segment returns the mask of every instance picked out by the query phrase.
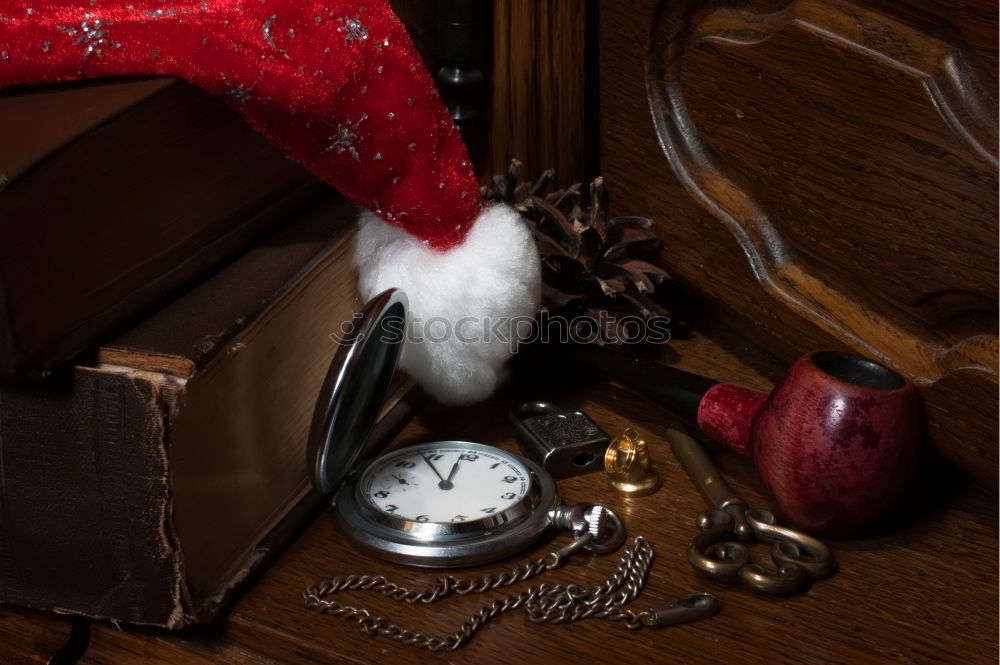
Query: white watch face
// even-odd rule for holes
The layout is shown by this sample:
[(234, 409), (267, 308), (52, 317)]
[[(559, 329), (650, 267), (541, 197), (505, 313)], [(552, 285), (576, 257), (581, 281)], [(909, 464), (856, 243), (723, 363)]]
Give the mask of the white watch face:
[(527, 468), (514, 457), (501, 450), (482, 446), (467, 446), (457, 441), (406, 448), (386, 455), (367, 469), (357, 485), (361, 496), (381, 512), (410, 521), (458, 524), (482, 520), (501, 513), (523, 500), (531, 487), (531, 476)]

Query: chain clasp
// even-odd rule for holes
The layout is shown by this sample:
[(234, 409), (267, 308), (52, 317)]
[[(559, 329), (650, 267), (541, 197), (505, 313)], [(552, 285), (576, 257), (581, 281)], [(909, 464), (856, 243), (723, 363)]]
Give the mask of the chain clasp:
[(642, 613), (641, 622), (644, 627), (660, 628), (707, 619), (717, 614), (719, 608), (717, 601), (712, 595), (705, 593), (696, 593), (674, 603), (659, 606)]

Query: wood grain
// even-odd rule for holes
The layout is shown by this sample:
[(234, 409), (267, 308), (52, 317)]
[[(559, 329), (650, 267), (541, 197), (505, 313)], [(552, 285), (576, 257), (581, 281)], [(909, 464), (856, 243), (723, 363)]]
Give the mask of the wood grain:
[(579, 181), (588, 181), (597, 175), (597, 143), (596, 126), (597, 80), (593, 73), (596, 51), (588, 46), (588, 22), (596, 22), (596, 4), (587, 0), (495, 0), (493, 23), (494, 55), (492, 81), (492, 101), (490, 174), (504, 173), (512, 157), (525, 163), (524, 178), (534, 178), (547, 168), (555, 168), (557, 185), (564, 187)]
[[(598, 175), (599, 166), (597, 53), (596, 49), (597, 3), (593, 0), (494, 0), (486, 14), (486, 30), (490, 33), (483, 60), (488, 81), (482, 88), (481, 114), (474, 129), (466, 137), (472, 160), (482, 181), (505, 171), (511, 159), (516, 158), (524, 162), (523, 176), (536, 177), (546, 168), (556, 168), (558, 186), (587, 181)], [(429, 0), (394, 0), (393, 5), (432, 72), (442, 63), (441, 46), (435, 42), (436, 30), (434, 3)]]
[(71, 629), (71, 618), (61, 615), (4, 605), (0, 605), (0, 661), (14, 665), (43, 665), (62, 648), (69, 638)]
[[(217, 663), (397, 663), (570, 662), (829, 663), (994, 663), (997, 649), (997, 515), (994, 501), (950, 476), (935, 475), (878, 531), (864, 539), (830, 541), (841, 568), (834, 577), (816, 583), (804, 594), (783, 598), (762, 596), (697, 577), (685, 560), (685, 550), (694, 533), (693, 518), (703, 507), (701, 499), (674, 460), (662, 435), (673, 418), (629, 391), (542, 366), (490, 403), (470, 409), (429, 408), (402, 433), (396, 445), (447, 437), (470, 439), (514, 449), (514, 439), (505, 415), (508, 407), (528, 398), (554, 399), (566, 407), (581, 407), (610, 433), (634, 424), (647, 439), (664, 488), (648, 497), (627, 499), (611, 494), (601, 473), (558, 481), (564, 502), (599, 499), (621, 512), (631, 536), (642, 534), (651, 540), (658, 557), (644, 594), (633, 605), (638, 609), (704, 589), (716, 595), (722, 607), (718, 617), (695, 624), (631, 633), (614, 624), (592, 620), (569, 626), (537, 626), (515, 612), (484, 629), (467, 647), (453, 654), (428, 654), (359, 634), (352, 625), (305, 609), (300, 596), (305, 587), (324, 577), (355, 572), (381, 573), (400, 583), (421, 587), (433, 583), (436, 573), (370, 560), (354, 552), (325, 513), (294, 541), (279, 559), (237, 602), (225, 619), (209, 626), (172, 633), (94, 623), (90, 648), (80, 663), (107, 665), (126, 662)], [(701, 339), (672, 343), (685, 368), (766, 390), (770, 382), (752, 366), (773, 366), (773, 358), (744, 351), (739, 357)], [(412, 607), (354, 593), (345, 598), (431, 634), (446, 635), (483, 602), (483, 597), (455, 598), (433, 606)], [(613, 571), (616, 557), (587, 555), (574, 558), (548, 581), (596, 584)], [(755, 506), (769, 506), (752, 469), (729, 454), (716, 456), (733, 488)], [(516, 562), (568, 542), (562, 535), (532, 548)], [(502, 568), (494, 565), (457, 572), (475, 576)], [(766, 547), (757, 547), (754, 556), (765, 557)]]
[(982, 1), (959, 8), (943, 3), (853, 3), (836, 0), (606, 3), (602, 12), (602, 112), (605, 176), (616, 185), (616, 203), (652, 216), (666, 241), (668, 266), (679, 280), (722, 305), (718, 313), (789, 362), (805, 351), (825, 347), (852, 350), (887, 363), (921, 386), (933, 445), (987, 487), (996, 488), (997, 290), (997, 193), (995, 101), (987, 64), (995, 60), (996, 43), (969, 22), (970, 13), (996, 26), (996, 8)]

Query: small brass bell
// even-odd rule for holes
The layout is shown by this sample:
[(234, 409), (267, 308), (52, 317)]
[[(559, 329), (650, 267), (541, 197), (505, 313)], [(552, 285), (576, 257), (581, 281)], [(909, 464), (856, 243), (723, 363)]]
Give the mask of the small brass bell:
[(605, 467), (611, 487), (618, 492), (628, 496), (642, 496), (650, 494), (659, 489), (662, 481), (653, 468), (646, 441), (640, 439), (637, 431), (630, 427), (612, 441), (604, 456)]

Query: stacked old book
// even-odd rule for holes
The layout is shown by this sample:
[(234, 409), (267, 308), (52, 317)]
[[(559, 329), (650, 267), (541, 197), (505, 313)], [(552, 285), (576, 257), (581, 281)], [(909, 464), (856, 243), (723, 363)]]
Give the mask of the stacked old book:
[(177, 627), (210, 617), (239, 581), (247, 577), (289, 530), (308, 488), (304, 445), (315, 397), (337, 344), (331, 336), (358, 306), (348, 252), (355, 210), (256, 134), (220, 102), (177, 80), (157, 79), (13, 92), (0, 96), (0, 601), (123, 621)]

